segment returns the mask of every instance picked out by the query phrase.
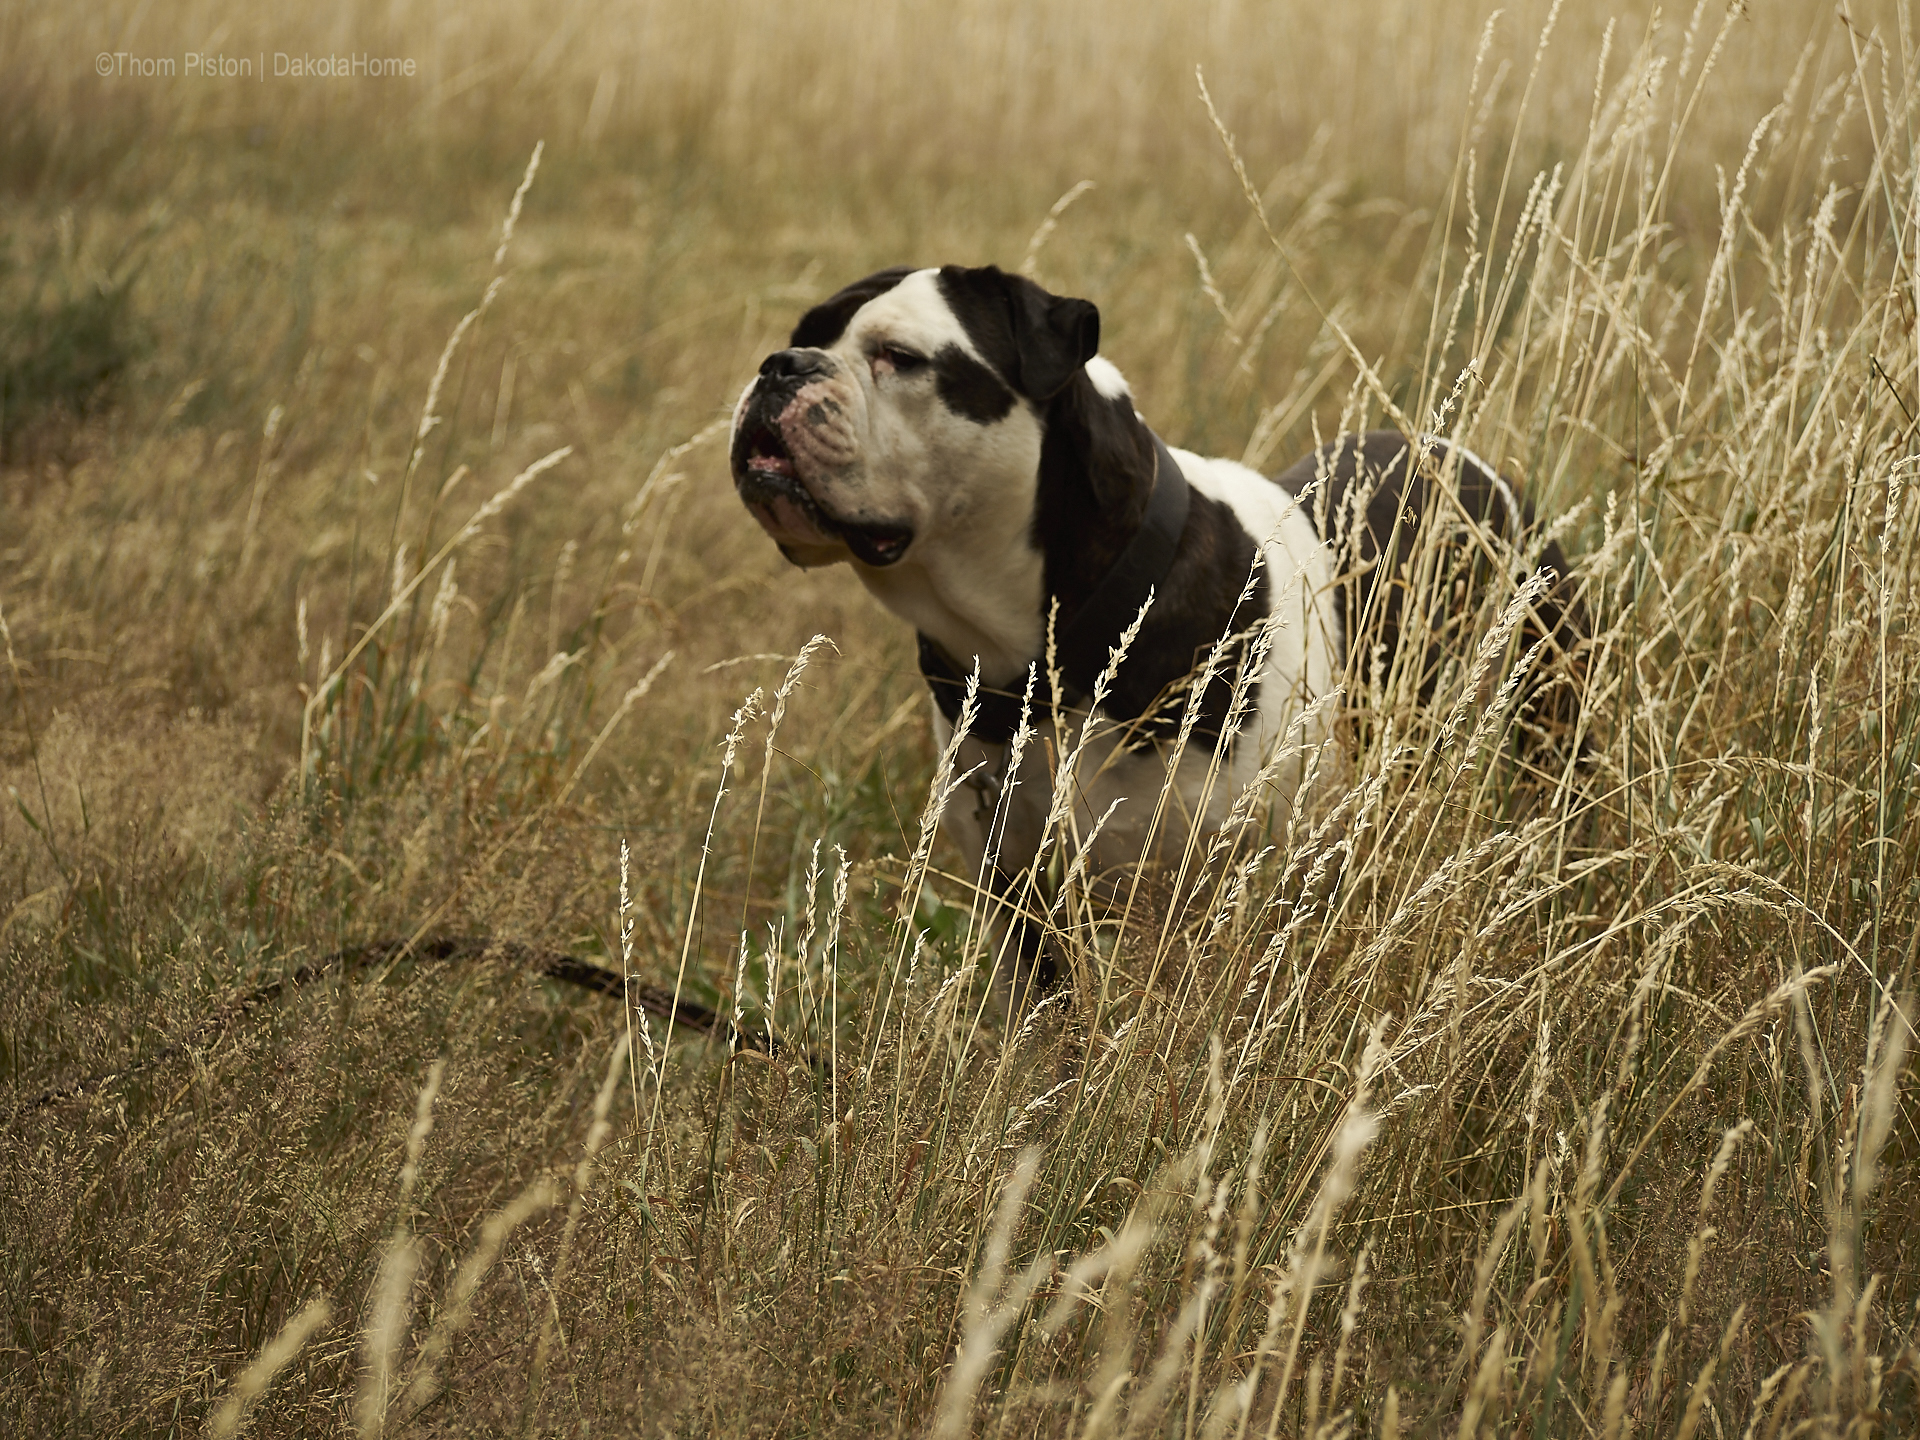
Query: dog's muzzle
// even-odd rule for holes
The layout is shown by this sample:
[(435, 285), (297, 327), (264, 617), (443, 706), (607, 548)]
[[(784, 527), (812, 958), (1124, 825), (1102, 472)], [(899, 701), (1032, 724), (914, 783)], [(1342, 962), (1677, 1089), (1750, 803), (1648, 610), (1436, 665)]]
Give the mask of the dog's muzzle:
[(736, 423), (730, 460), (737, 491), (749, 511), (792, 560), (795, 548), (844, 545), (860, 563), (879, 568), (895, 564), (905, 555), (915, 536), (912, 527), (892, 522), (868, 522), (836, 515), (821, 503), (797, 465), (783, 427), (808, 421), (794, 414), (798, 392), (810, 382), (831, 373), (830, 364), (815, 351), (786, 350), (768, 357)]

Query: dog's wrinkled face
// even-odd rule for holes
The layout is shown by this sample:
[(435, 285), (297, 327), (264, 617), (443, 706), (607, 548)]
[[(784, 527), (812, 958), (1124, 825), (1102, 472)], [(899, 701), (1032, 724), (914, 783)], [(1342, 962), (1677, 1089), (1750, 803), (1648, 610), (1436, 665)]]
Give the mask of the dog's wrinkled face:
[(788, 349), (769, 356), (735, 408), (731, 454), (734, 481), (748, 509), (794, 563), (810, 567), (848, 560), (877, 570), (1010, 515), (1031, 515), (1042, 435), (1041, 406), (1097, 348), (1097, 312), (1085, 302), (1054, 297), (1028, 281), (993, 269), (885, 270), (842, 291), (803, 317)]

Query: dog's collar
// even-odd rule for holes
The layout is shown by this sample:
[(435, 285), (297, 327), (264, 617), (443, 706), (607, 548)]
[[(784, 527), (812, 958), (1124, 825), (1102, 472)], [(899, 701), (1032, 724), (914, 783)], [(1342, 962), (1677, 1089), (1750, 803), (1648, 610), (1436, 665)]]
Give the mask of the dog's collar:
[[(1140, 527), (1089, 596), (1070, 614), (1059, 617), (1056, 632), (1056, 655), (1065, 705), (1077, 705), (1091, 696), (1096, 681), (1109, 663), (1111, 650), (1172, 567), (1188, 517), (1191, 488), (1160, 436), (1149, 431), (1154, 453), (1154, 480)], [(918, 664), (942, 713), (952, 725), (959, 722), (967, 675), (930, 636), (918, 633)], [(994, 743), (1008, 744), (1019, 726), (1023, 694), (981, 689), (970, 734)], [(1043, 663), (1035, 687), (1034, 714), (1050, 707), (1050, 687)]]

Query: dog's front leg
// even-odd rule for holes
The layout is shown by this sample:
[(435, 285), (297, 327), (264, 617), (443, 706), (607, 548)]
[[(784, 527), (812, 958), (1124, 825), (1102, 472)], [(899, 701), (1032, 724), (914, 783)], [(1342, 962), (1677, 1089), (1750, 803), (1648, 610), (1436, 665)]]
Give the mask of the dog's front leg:
[[(995, 995), (1005, 1018), (1014, 1020), (1067, 979), (1067, 968), (1049, 937), (1047, 917), (1054, 892), (1045, 875), (1033, 873), (1050, 808), (1053, 778), (1048, 760), (1053, 747), (1038, 735), (1020, 749), (1018, 770), (1013, 769), (1014, 748), (967, 737), (956, 752), (954, 766), (958, 780), (941, 815), (942, 828), (958, 849), (974, 899), (975, 941), (993, 969)], [(951, 728), (936, 709), (934, 738), (944, 753), (951, 736)]]

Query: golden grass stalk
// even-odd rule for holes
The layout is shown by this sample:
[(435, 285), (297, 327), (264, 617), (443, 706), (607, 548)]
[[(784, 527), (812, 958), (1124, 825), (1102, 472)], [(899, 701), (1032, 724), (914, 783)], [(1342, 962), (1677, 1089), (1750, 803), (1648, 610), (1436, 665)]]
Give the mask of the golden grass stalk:
[(1338, 1402), (1349, 1357), (1350, 1348), (1359, 1322), (1362, 1297), (1367, 1281), (1371, 1247), (1364, 1244), (1355, 1260), (1348, 1288), (1347, 1298), (1340, 1315), (1340, 1337), (1336, 1348), (1335, 1359), (1327, 1391), (1329, 1409)]
[(1747, 1306), (1743, 1303), (1737, 1306), (1726, 1327), (1717, 1353), (1710, 1354), (1701, 1367), (1689, 1392), (1675, 1440), (1690, 1440), (1698, 1432), (1704, 1410), (1712, 1392), (1712, 1382), (1717, 1369), (1724, 1365), (1736, 1337), (1744, 1323)]
[(1705, 1248), (1718, 1232), (1704, 1220), (1712, 1208), (1714, 1188), (1730, 1163), (1739, 1144), (1754, 1128), (1750, 1118), (1726, 1129), (1703, 1184), (1698, 1210), (1701, 1222), (1689, 1242), (1677, 1309), (1677, 1325), (1684, 1330), (1688, 1322), (1690, 1303)]
[[(760, 713), (763, 692), (757, 686), (734, 712), (731, 725), (722, 745), (722, 763), (688, 907), (673, 992), (673, 1004), (677, 1010), (683, 990), (696, 929), (696, 924), (714, 831), (740, 741), (747, 724)], [(670, 1052), (676, 1017), (669, 1015), (661, 1045), (662, 1065)], [(650, 1131), (657, 1128), (663, 1099), (662, 1087), (656, 1085), (654, 1105), (649, 1124)]]
[(354, 1408), (355, 1428), (363, 1438), (383, 1435), (393, 1396), (396, 1361), (412, 1314), (411, 1293), (421, 1256), (420, 1244), (412, 1234), (409, 1204), (418, 1179), (420, 1161), (433, 1126), (434, 1108), (446, 1069), (445, 1060), (434, 1061), (416, 1100), (415, 1114), (406, 1142), (395, 1222), (374, 1283), (371, 1308), (361, 1339), (361, 1375)]
[[(537, 172), (544, 149), (544, 140), (535, 144), (526, 169), (510, 203), (492, 261), (494, 270), (479, 305), (462, 316), (442, 349), (415, 432), (413, 448), (403, 475), (394, 519), (397, 528), (415, 476), (424, 459), (426, 440), (443, 421), (437, 406), (453, 358), (467, 334), (489, 310), (507, 278), (501, 271), (526, 194)], [(394, 556), (396, 600), (403, 574), (404, 550), (396, 544)]]
[(1028, 241), (1023, 258), (1017, 272), (1033, 280), (1038, 278), (1038, 262), (1040, 254), (1067, 210), (1083, 195), (1095, 188), (1095, 182), (1089, 179), (1082, 179), (1059, 197), (1053, 204)]
[(1835, 975), (1842, 967), (1831, 964), (1813, 968), (1787, 980), (1752, 1005), (1740, 1021), (1719, 1038), (1697, 1065), (1695, 1070), (1652, 1124), (1647, 1127), (1618, 1168), (1617, 1174), (1606, 1195), (1605, 1204), (1610, 1207), (1627, 1176), (1658, 1130), (1694, 1090), (1704, 1083), (1718, 1057), (1729, 1047), (1757, 1031), (1762, 1025), (1798, 1000), (1810, 987)]
[(804, 882), (805, 900), (796, 941), (797, 997), (802, 1010), (802, 1018), (818, 1033), (820, 1001), (813, 983), (810, 956), (817, 927), (817, 912), (820, 876), (820, 852), (822, 841), (816, 838), (811, 847)]
[(1220, 116), (1206, 83), (1202, 66), (1195, 65), (1194, 81), (1211, 123), (1224, 148), (1244, 194), (1274, 252), (1279, 256), (1300, 292), (1305, 295), (1329, 331), (1338, 338), (1372, 398), (1406, 435), (1417, 434), (1420, 427), (1411, 423), (1345, 327), (1323, 305), (1305, 281), (1286, 246), (1273, 229), (1261, 194), (1251, 177), (1234, 136)]
[(972, 772), (958, 773), (957, 764), (959, 753), (977, 716), (980, 670), (978, 658), (966, 680), (960, 711), (947, 741), (937, 759), (928, 794), (920, 812), (917, 839), (906, 868), (897, 920), (901, 930), (900, 946), (904, 946), (938, 828), (950, 799)]
[[(12, 632), (6, 618), (4, 604), (0, 604), (0, 642), (4, 645), (27, 740), (28, 753), (33, 767), (42, 807), (42, 820), (37, 828), (57, 867), (64, 871), (52, 833), (53, 811), (48, 794), (31, 712), (27, 699), (27, 689), (15, 651)], [(20, 804), (16, 791), (12, 797)]]
[(360, 1338), (360, 1375), (353, 1412), (355, 1430), (362, 1440), (375, 1440), (384, 1435), (393, 1395), (396, 1362), (408, 1330), (412, 1311), (411, 1294), (421, 1255), (419, 1241), (410, 1234), (398, 1229), (385, 1248), (373, 1287), (370, 1310)]
[(325, 1327), (332, 1315), (331, 1303), (323, 1294), (310, 1299), (301, 1309), (288, 1319), (235, 1380), (231, 1389), (208, 1419), (203, 1434), (210, 1440), (229, 1440), (244, 1428), (249, 1408), (271, 1385), (275, 1377), (294, 1360), (315, 1332)]
[(240, 556), (236, 566), (242, 575), (250, 568), (257, 547), (257, 530), (266, 490), (275, 472), (275, 440), (286, 411), (277, 404), (270, 408), (263, 427), (261, 447), (247, 515), (243, 523)]
[(992, 876), (998, 866), (1011, 813), (1014, 793), (1020, 784), (1025, 755), (1036, 734), (1032, 713), (1033, 694), (1039, 677), (1039, 665), (1029, 665), (1023, 690), (1020, 714), (999, 772), (994, 808), (988, 822), (987, 838), (973, 878), (974, 891), (970, 900), (966, 946), (989, 943), (1007, 898), (996, 893)]
[(551, 1207), (555, 1196), (552, 1182), (544, 1177), (525, 1188), (505, 1206), (489, 1214), (481, 1225), (478, 1242), (459, 1264), (445, 1298), (421, 1344), (404, 1400), (410, 1416), (436, 1397), (440, 1382), (440, 1368), (452, 1342), (471, 1320), (474, 1299), (515, 1228)]
[[(761, 778), (749, 848), (747, 872), (750, 884), (757, 858), (777, 735), (791, 696), (816, 653), (823, 649), (839, 650), (825, 634), (815, 633), (796, 653), (783, 678), (775, 690), (764, 742)], [(748, 894), (743, 887), (741, 914), (741, 926), (746, 926)], [(771, 1027), (772, 984), (770, 979), (768, 1023)], [(777, 953), (769, 951), (769, 965), (776, 963)], [(746, 947), (743, 939), (742, 966), (745, 962)]]
[(1854, 1161), (1852, 1199), (1856, 1211), (1860, 1211), (1879, 1180), (1879, 1162), (1898, 1111), (1896, 1095), (1913, 1026), (1911, 994), (1895, 999), (1889, 991), (1880, 1010), (1884, 1020), (1878, 1025), (1864, 1065), (1865, 1075), (1859, 1122), (1859, 1139)]
[[(1185, 1367), (1189, 1346), (1194, 1345), (1212, 1289), (1204, 1277), (1195, 1285), (1171, 1320), (1161, 1328), (1160, 1351), (1143, 1377), (1137, 1374), (1134, 1378), (1145, 1382), (1129, 1388), (1126, 1407), (1126, 1424), (1117, 1431), (1126, 1440), (1133, 1440), (1164, 1419), (1168, 1400)], [(1099, 1433), (1090, 1423), (1087, 1432), (1090, 1437)]]
[(446, 1070), (445, 1059), (436, 1059), (430, 1066), (416, 1104), (416, 1113), (406, 1141), (405, 1157), (400, 1174), (399, 1198), (400, 1224), (405, 1224), (406, 1208), (418, 1179), (420, 1161), (433, 1126), (434, 1108)]
[(401, 570), (396, 552), (396, 586), (388, 604), (333, 667), (325, 673), (303, 710), (302, 727), (303, 778), (310, 773), (312, 761), (308, 745), (316, 712), (325, 703), (340, 680), (381, 631), (403, 609), (428, 576), (502, 510), (527, 484), (571, 455), (573, 446), (563, 446), (531, 463), (477, 509), (463, 527), (454, 533), (422, 568), (400, 584), (398, 580)]
[(1077, 1283), (1078, 1290), (1065, 1287), (1042, 1328), (1060, 1329), (1083, 1298), (1090, 1299), (1089, 1284), (1096, 1277), (1103, 1279), (1098, 1304), (1102, 1317), (1096, 1367), (1088, 1386), (1090, 1401), (1080, 1433), (1083, 1440), (1111, 1433), (1123, 1416), (1123, 1394), (1133, 1378), (1134, 1312), (1130, 1287), (1166, 1210), (1174, 1202), (1171, 1192), (1164, 1192), (1151, 1203), (1137, 1204), (1111, 1242), (1073, 1267), (1068, 1277)]
[(1488, 1341), (1465, 1398), (1457, 1433), (1459, 1440), (1471, 1440), (1480, 1433), (1480, 1420), (1488, 1406), (1500, 1394), (1508, 1353), (1507, 1345), (1508, 1333), (1506, 1325), (1497, 1327)]
[(544, 151), (544, 139), (536, 142), (521, 180), (512, 197), (507, 214), (503, 220), (500, 239), (493, 256), (492, 265), (497, 272), (503, 266), (512, 241), (514, 230), (520, 216), (523, 203), (538, 171)]
[[(457, 556), (448, 560), (430, 606), (429, 625), (431, 640), (430, 654), (438, 652), (444, 645), (447, 629), (458, 592), (456, 577)], [(304, 663), (304, 620), (302, 626), (302, 658)]]
[[(587, 1191), (592, 1183), (597, 1157), (613, 1127), (608, 1117), (630, 1050), (630, 1040), (623, 1034), (612, 1048), (592, 1108), (590, 1122), (572, 1178), (572, 1193), (553, 1270), (553, 1276), (547, 1287), (551, 1296), (556, 1297), (567, 1275)], [(540, 1389), (553, 1341), (557, 1336), (564, 1350), (566, 1343), (556, 1300), (544, 1312), (533, 1363), (533, 1385), (536, 1416), (544, 1398)]]
[[(677, 461), (711, 440), (730, 431), (731, 417), (723, 416), (710, 422), (687, 439), (668, 448), (657, 460), (632, 498), (627, 502), (622, 515), (622, 542), (630, 542), (648, 500), (658, 491), (672, 483), (675, 477), (672, 467)], [(631, 557), (631, 551), (624, 547), (614, 561), (617, 567)]]
[(1246, 342), (1240, 334), (1226, 300), (1219, 289), (1200, 243), (1190, 231), (1182, 237), (1195, 263), (1200, 288), (1212, 305), (1222, 322), (1228, 343), (1235, 350), (1243, 348)]
[(750, 951), (750, 941), (748, 932), (742, 928), (739, 940), (733, 988), (733, 1009), (731, 1031), (729, 1037), (730, 1048), (737, 1049), (743, 1036), (744, 1011), (747, 985), (747, 964)]
[[(633, 959), (633, 908), (629, 878), (630, 851), (627, 839), (623, 836), (620, 842), (618, 861), (618, 905), (616, 918), (620, 941), (621, 958), (623, 1022), (626, 1028), (628, 1065), (634, 1128), (636, 1134), (640, 1133), (638, 1053), (633, 1041), (636, 1006), (632, 1003)], [(656, 1059), (651, 1035), (642, 1014), (640, 1029), (646, 1052), (648, 1077), (659, 1083)]]
[(840, 938), (849, 895), (850, 864), (844, 848), (836, 844), (835, 851), (839, 859), (833, 878), (832, 901), (822, 959), (827, 1008), (830, 1106), (834, 1125), (832, 1133), (836, 1164), (841, 1131), (839, 1045), (840, 1033), (839, 997), (840, 993)]
[(1498, 1220), (1493, 1233), (1475, 1264), (1473, 1296), (1465, 1320), (1465, 1330), (1459, 1353), (1459, 1364), (1468, 1362), (1479, 1347), (1486, 1307), (1497, 1269), (1505, 1256), (1508, 1244), (1520, 1220), (1529, 1207), (1529, 1197), (1523, 1195), (1506, 1208)]
[[(1096, 679), (1087, 706), (1087, 714), (1073, 743), (1058, 759), (1053, 780), (1053, 791), (1048, 813), (1041, 827), (1041, 841), (1031, 864), (1036, 874), (1053, 844), (1067, 842), (1069, 835), (1069, 819), (1078, 787), (1075, 782), (1082, 756), (1097, 727), (1109, 723), (1097, 717), (1121, 664), (1135, 641), (1154, 600), (1151, 593), (1110, 651), (1108, 662)], [(1060, 690), (1056, 674), (1053, 693), (1058, 697)]]
[[(504, 276), (496, 274), (490, 280), (479, 304), (462, 315), (444, 345), (430, 381), (426, 399), (415, 431), (413, 448), (402, 478), (399, 504), (396, 508), (396, 526), (410, 492), (411, 482), (422, 464), (427, 440), (445, 419), (438, 411), (438, 405), (453, 357), (468, 333), (490, 307), (504, 284)], [(404, 549), (396, 545), (393, 557), (394, 576), (393, 591), (397, 600), (405, 580), (407, 569)]]
[[(1326, 1249), (1334, 1220), (1358, 1183), (1360, 1159), (1378, 1132), (1379, 1121), (1371, 1103), (1371, 1086), (1389, 1057), (1383, 1036), (1390, 1017), (1382, 1015), (1370, 1028), (1352, 1093), (1332, 1138), (1329, 1163), (1305, 1218), (1289, 1242), (1285, 1271), (1273, 1282), (1266, 1327), (1245, 1380), (1249, 1398), (1256, 1394), (1262, 1372), (1276, 1355), (1279, 1326), (1287, 1309), (1292, 1308), (1292, 1321), (1264, 1434), (1270, 1440), (1276, 1436), (1298, 1359), (1312, 1292), (1326, 1266)], [(1244, 1436), (1251, 1406), (1243, 1412), (1236, 1438)]]
[[(1257, 674), (1257, 657), (1263, 658), (1267, 647), (1267, 622), (1254, 625), (1255, 637), (1244, 653), (1220, 736), (1209, 754), (1208, 766), (1195, 796), (1183, 839), (1180, 861), (1173, 874), (1174, 893), (1182, 895), (1200, 842), (1200, 817), (1208, 813), (1226, 753), (1246, 714), (1246, 697)], [(1142, 844), (1141, 859), (1144, 865), (1152, 854), (1155, 838), (1170, 807), (1181, 802), (1176, 774), (1191, 742), (1205, 695), (1237, 637), (1231, 631), (1216, 638), (1203, 661), (1188, 678), (1188, 695), (1174, 739), (1165, 751), (1166, 771)], [(1235, 611), (1251, 599), (1266, 568), (1264, 550), (1257, 549)], [(1156, 963), (1157, 970), (1171, 932), (1164, 923)]]
[(1028, 1192), (1039, 1170), (1039, 1152), (1030, 1146), (1022, 1152), (1001, 1191), (973, 1281), (969, 1285), (963, 1307), (961, 1339), (937, 1397), (931, 1434), (938, 1440), (954, 1440), (969, 1433), (978, 1387), (997, 1353), (1001, 1337), (1022, 1312), (1035, 1289), (1052, 1272), (1052, 1255), (1039, 1253), (1020, 1275), (1009, 1281), (1006, 1272), (1010, 1248)]

